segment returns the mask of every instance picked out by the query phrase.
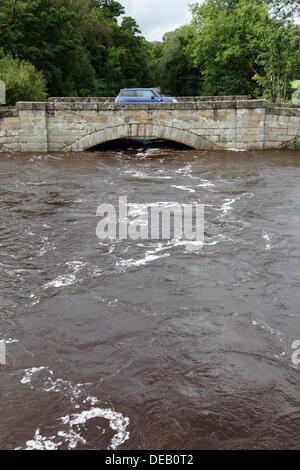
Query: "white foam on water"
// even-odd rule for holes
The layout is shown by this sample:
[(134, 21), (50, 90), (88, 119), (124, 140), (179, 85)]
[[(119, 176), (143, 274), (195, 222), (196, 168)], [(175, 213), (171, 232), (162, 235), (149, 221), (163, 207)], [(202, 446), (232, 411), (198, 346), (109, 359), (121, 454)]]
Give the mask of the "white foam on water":
[(187, 176), (191, 175), (192, 171), (192, 165), (191, 163), (187, 163), (186, 166), (177, 170), (176, 171), (177, 174), (184, 174), (182, 175)]
[(36, 367), (38, 368), (33, 367), (33, 368), (25, 370), (25, 374), (23, 378), (22, 378), (20, 382), (23, 384), (30, 383), (32, 378), (34, 374), (43, 370), (45, 370), (49, 371), (49, 373), (53, 375), (53, 372), (47, 367)]
[(87, 264), (81, 261), (73, 261), (71, 262), (67, 262), (66, 264), (72, 268), (73, 268), (75, 273), (77, 272)]
[(39, 297), (32, 292), (30, 295), (30, 298), (33, 299), (31, 303), (30, 302), (30, 306), (33, 306), (39, 303), (40, 301), (40, 297)]
[(197, 192), (194, 189), (184, 186), (171, 185), (171, 187), (187, 191), (195, 193), (193, 192)]
[(11, 344), (18, 343), (19, 341), (18, 339), (10, 338), (5, 340), (0, 340), (0, 342), (2, 341), (6, 344)]
[[(29, 384), (32, 389), (36, 389), (40, 390), (44, 392), (53, 392), (60, 393), (66, 397), (75, 408), (80, 408), (83, 396), (85, 392), (79, 385), (74, 385), (69, 381), (64, 380), (59, 378), (55, 379), (53, 371), (48, 367), (41, 367), (37, 368), (26, 369), (24, 377), (21, 379), (21, 383), (25, 384)], [(96, 397), (89, 397), (91, 399), (85, 398), (86, 401), (90, 401)]]
[(128, 216), (131, 217), (136, 217), (140, 215), (145, 215), (148, 211), (148, 209), (157, 208), (163, 208), (161, 209), (180, 207), (180, 208), (184, 205), (182, 205), (177, 202), (161, 201), (163, 202), (149, 203), (128, 203)]
[(146, 204), (140, 204), (128, 203), (128, 216), (131, 217), (137, 217), (137, 216), (146, 214), (149, 206)]
[(40, 161), (45, 159), (46, 160), (47, 160), (46, 156), (38, 155), (33, 155), (30, 159), (29, 161), (31, 162), (35, 162), (36, 160)]
[(148, 178), (148, 175), (145, 173), (141, 171), (133, 170), (127, 170), (123, 173), (127, 176), (134, 178)]
[(184, 240), (185, 249), (190, 252), (199, 251), (203, 249), (204, 243), (200, 241), (194, 241)]
[(164, 174), (167, 172), (163, 169), (160, 169), (155, 172), (159, 174), (153, 175), (150, 177), (153, 179), (172, 179), (172, 176), (168, 176)]
[(114, 307), (118, 305), (119, 301), (119, 299), (117, 298), (105, 298), (96, 296), (95, 298), (100, 301), (104, 303), (110, 307)]
[(137, 260), (131, 259), (126, 260), (122, 260), (116, 263), (117, 266), (128, 267), (135, 266), (137, 267), (142, 266), (157, 260), (163, 258), (170, 256), (170, 254), (156, 255), (152, 254), (152, 252), (146, 252), (145, 257), (141, 259)]
[(71, 275), (64, 275), (58, 276), (55, 280), (51, 281), (50, 281), (43, 286), (44, 289), (47, 289), (51, 287), (58, 287), (69, 286), (75, 283), (76, 281), (76, 276), (73, 274), (69, 274)]
[(198, 251), (202, 250), (203, 246), (215, 246), (224, 241), (231, 241), (232, 239), (226, 235), (222, 234), (221, 234), (214, 237), (209, 238), (209, 240), (203, 242), (195, 240), (175, 239), (171, 240), (170, 243), (172, 247), (185, 246), (187, 250), (188, 251)]
[(264, 322), (260, 320), (256, 320), (252, 321), (252, 324), (257, 327), (262, 329), (270, 334), (278, 337), (280, 341), (282, 341), (283, 333), (275, 329), (268, 325)]
[(177, 208), (181, 209), (183, 206), (176, 202), (159, 202), (155, 203), (143, 203), (145, 204), (137, 203), (128, 203), (128, 218), (130, 223), (132, 218), (135, 224), (143, 225), (147, 225), (148, 221), (147, 217), (151, 212), (151, 216), (154, 208), (158, 210), (167, 210), (167, 208), (171, 212)]
[[(78, 445), (78, 443), (85, 444), (86, 444), (86, 439), (85, 439), (79, 434), (72, 430), (67, 431), (69, 432), (63, 431), (58, 431), (57, 435), (60, 439), (62, 437), (64, 441), (68, 444), (68, 449), (75, 449)], [(62, 443), (61, 441), (60, 446)]]
[(60, 157), (48, 154), (44, 155), (33, 155), (30, 159), (29, 161), (31, 162), (40, 161), (46, 161), (50, 159), (51, 160), (61, 160), (62, 158)]
[[(46, 437), (41, 435), (39, 427), (35, 432), (34, 438), (26, 442), (24, 450), (55, 450), (63, 445), (71, 449), (77, 448), (78, 444), (86, 444), (86, 439), (80, 434), (81, 430), (86, 430), (86, 426), (88, 421), (93, 419), (100, 418), (107, 420), (111, 429), (115, 432), (107, 449), (115, 450), (127, 440), (129, 439), (130, 434), (127, 430), (129, 423), (129, 418), (112, 409), (99, 407), (100, 400), (97, 397), (87, 394), (83, 388), (83, 384), (74, 385), (69, 381), (55, 377), (54, 372), (48, 367), (36, 367), (25, 370), (25, 374), (20, 383), (29, 385), (32, 389), (47, 392), (54, 392), (59, 393), (69, 399), (71, 404), (78, 408), (86, 407), (87, 403), (92, 408), (58, 418), (60, 428), (51, 435)], [(97, 426), (100, 431), (102, 435), (105, 431), (101, 427)], [(16, 450), (22, 449), (22, 447), (18, 447)]]
[(87, 200), (83, 198), (79, 198), (72, 201), (72, 202), (76, 204), (78, 204), (82, 203), (86, 201)]
[[(185, 246), (186, 251), (190, 252), (194, 251), (195, 252), (202, 250), (204, 245), (207, 246), (214, 246), (225, 240), (232, 240), (227, 236), (222, 234), (215, 237), (215, 238), (203, 243), (202, 241), (182, 239), (175, 239), (169, 240), (164, 243), (159, 242), (155, 247), (151, 250), (146, 251), (144, 258), (138, 260), (130, 259), (118, 261), (115, 266), (129, 267), (134, 266), (138, 267), (142, 266), (162, 258), (171, 256), (171, 253), (167, 253), (159, 254), (158, 253), (165, 251), (171, 250), (173, 248)], [(143, 247), (146, 245), (138, 244), (139, 247)]]
[(129, 418), (124, 416), (120, 413), (114, 411), (110, 409), (106, 409), (95, 407), (89, 410), (83, 411), (80, 413), (69, 416), (63, 417), (64, 423), (69, 422), (70, 426), (72, 427), (76, 425), (84, 425), (88, 420), (96, 418), (103, 418), (109, 421), (112, 430), (116, 431), (116, 433), (113, 437), (110, 444), (111, 449), (115, 450), (124, 442), (129, 439), (129, 432), (126, 431), (126, 429), (129, 424)]
[(50, 242), (49, 241), (48, 236), (43, 236), (41, 242), (42, 240), (42, 245), (38, 253), (38, 256), (43, 256), (50, 250), (56, 250), (56, 247)]
[(232, 206), (236, 201), (240, 199), (240, 197), (236, 197), (231, 199), (227, 198), (224, 203), (223, 203), (221, 208), (217, 209), (218, 210), (223, 212), (222, 217), (224, 217), (229, 212), (232, 210)]
[(224, 215), (226, 215), (231, 209), (232, 211), (232, 205), (235, 201), (237, 199), (227, 199), (227, 201), (222, 205), (222, 209), (220, 210), (222, 210)]
[[(33, 439), (26, 442), (26, 450), (57, 450), (60, 444), (58, 443), (54, 443), (53, 440), (56, 436), (52, 436), (48, 438), (41, 435), (40, 432), (39, 427), (35, 432), (34, 438)], [(14, 450), (20, 450), (23, 448), (19, 447)]]
[(50, 184), (47, 182), (26, 182), (26, 185), (35, 186), (47, 186)]
[[(78, 445), (78, 443), (86, 444), (86, 440), (79, 434), (72, 430), (66, 431), (59, 431), (55, 434), (53, 436), (45, 437), (40, 434), (40, 429), (38, 428), (35, 432), (34, 438), (26, 442), (24, 450), (57, 450), (63, 444), (67, 444), (68, 449), (75, 449)], [(22, 450), (22, 447), (14, 449), (17, 450)]]
[(215, 185), (207, 180), (203, 179), (202, 178), (202, 182), (197, 186), (199, 187), (203, 187), (208, 188), (215, 187)]
[(161, 149), (159, 148), (151, 148), (153, 149), (148, 149), (145, 151), (141, 151), (136, 154), (136, 156), (144, 159), (154, 154), (159, 154), (161, 153)]
[(286, 356), (286, 352), (282, 352), (279, 354), (274, 354), (274, 357), (278, 358), (276, 359), (280, 359), (285, 356)]
[(267, 244), (266, 242), (266, 251), (270, 251), (271, 249), (271, 247), (270, 240), (271, 242), (270, 235), (264, 232), (262, 234), (263, 239), (266, 240)]
[(46, 283), (42, 286), (43, 289), (47, 289), (51, 287), (62, 287), (69, 286), (75, 283), (77, 279), (76, 273), (77, 274), (85, 265), (86, 264), (80, 261), (74, 261), (72, 262), (67, 262), (66, 265), (70, 267), (72, 270), (72, 272), (68, 274), (64, 274), (59, 276), (54, 280)]
[(175, 247), (179, 247), (184, 246), (186, 250), (187, 251), (189, 252), (194, 251), (198, 251), (203, 249), (204, 243), (200, 241), (194, 240), (177, 239), (173, 239), (171, 242), (172, 246)]
[(115, 250), (117, 243), (118, 245), (118, 240), (109, 240), (110, 244), (109, 246), (107, 242), (103, 242), (99, 241), (97, 245), (105, 248), (108, 249), (107, 255), (108, 254), (112, 254)]
[[(159, 243), (154, 247), (154, 249), (146, 251), (145, 254), (144, 258), (138, 260), (130, 259), (118, 261), (115, 265), (125, 267), (138, 266), (136, 267), (142, 266), (162, 258), (169, 257), (171, 253), (166, 253), (158, 255), (157, 253), (171, 249), (173, 245), (171, 241), (166, 243), (167, 244)], [(139, 246), (144, 246), (140, 244)]]

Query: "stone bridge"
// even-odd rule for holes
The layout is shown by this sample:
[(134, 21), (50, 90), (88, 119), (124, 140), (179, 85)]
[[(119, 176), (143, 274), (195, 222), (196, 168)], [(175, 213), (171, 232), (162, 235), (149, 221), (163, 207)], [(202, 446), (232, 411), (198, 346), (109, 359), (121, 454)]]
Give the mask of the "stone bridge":
[(83, 151), (105, 142), (121, 138), (142, 137), (165, 139), (181, 143), (199, 150), (240, 150), (263, 149), (300, 149), (300, 105), (272, 104), (264, 100), (249, 100), (244, 96), (232, 97), (191, 97), (179, 98), (179, 103), (129, 103), (115, 104), (113, 98), (50, 98), (48, 102), (18, 102), (14, 108), (0, 108), (0, 152), (60, 152)]

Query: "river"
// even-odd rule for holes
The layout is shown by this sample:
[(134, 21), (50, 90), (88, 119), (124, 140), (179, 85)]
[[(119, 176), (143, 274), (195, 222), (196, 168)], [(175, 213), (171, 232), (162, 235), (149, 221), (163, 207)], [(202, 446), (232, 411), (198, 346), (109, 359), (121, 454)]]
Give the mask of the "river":
[[(6, 365), (0, 365), (1, 410), (0, 431), (0, 449), (263, 449), (295, 449), (300, 447), (299, 403), (300, 367), (292, 362), (293, 342), (300, 339), (300, 151), (209, 152), (187, 149), (157, 141), (150, 144), (142, 141), (97, 148), (94, 152), (42, 154), (0, 154), (0, 339), (6, 342)], [(205, 205), (205, 243), (202, 249), (190, 251), (179, 240), (101, 241), (96, 237), (96, 208), (103, 202), (117, 206), (120, 195), (126, 195), (138, 217), (147, 205), (175, 201), (181, 204), (200, 203)]]

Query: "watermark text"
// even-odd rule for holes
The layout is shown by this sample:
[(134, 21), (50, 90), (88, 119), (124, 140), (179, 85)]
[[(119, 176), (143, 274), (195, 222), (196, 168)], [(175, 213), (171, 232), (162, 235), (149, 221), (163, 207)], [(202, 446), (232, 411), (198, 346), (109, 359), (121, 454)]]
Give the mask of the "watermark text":
[(120, 196), (118, 210), (112, 204), (101, 204), (97, 209), (96, 215), (102, 218), (97, 225), (96, 231), (97, 237), (101, 240), (125, 240), (130, 239), (134, 241), (141, 240), (171, 240), (173, 239), (186, 241), (186, 248), (191, 251), (201, 249), (204, 244), (204, 205), (195, 203), (191, 204), (181, 204), (174, 202), (167, 203), (139, 204), (129, 204), (126, 196)]
[(4, 341), (0, 341), (0, 365), (5, 365), (6, 363), (6, 345)]
[(5, 84), (1, 79), (0, 82), (0, 105), (2, 104), (6, 104), (6, 88)]

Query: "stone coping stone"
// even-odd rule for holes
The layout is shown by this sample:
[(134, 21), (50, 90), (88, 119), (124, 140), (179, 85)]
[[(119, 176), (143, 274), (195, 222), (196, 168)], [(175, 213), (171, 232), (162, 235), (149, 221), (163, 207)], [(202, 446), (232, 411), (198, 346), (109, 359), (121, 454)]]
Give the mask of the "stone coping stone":
[(47, 109), (48, 102), (29, 102), (25, 101), (27, 102), (18, 102), (16, 103), (16, 107), (20, 110), (36, 111), (45, 110)]
[(172, 111), (181, 110), (191, 111), (196, 110), (212, 110), (245, 109), (259, 109), (264, 108), (268, 114), (287, 116), (300, 116), (300, 105), (281, 105), (273, 104), (265, 100), (233, 100), (231, 101), (215, 101), (183, 102), (175, 103), (169, 102), (161, 103), (117, 103), (76, 101), (72, 102), (18, 102), (15, 108), (2, 108), (0, 117), (7, 115), (10, 113), (16, 113), (20, 110), (37, 111), (44, 111), (48, 112), (55, 111), (97, 111), (95, 112), (108, 111), (135, 110), (168, 110)]
[[(231, 96), (185, 96), (177, 97), (175, 98), (181, 102), (187, 102), (208, 101), (223, 101), (244, 100), (248, 100), (248, 95), (233, 95)], [(114, 102), (116, 97), (51, 97), (47, 100), (50, 102)]]
[(285, 106), (280, 106), (274, 105), (276, 106), (271, 106), (266, 108), (266, 112), (268, 115), (272, 115), (291, 116), (300, 117), (300, 105), (293, 105)]
[(87, 110), (159, 110), (191, 110), (214, 109), (227, 109), (250, 108), (267, 108), (268, 102), (264, 100), (250, 100), (234, 101), (215, 101), (185, 102), (178, 103), (168, 102), (146, 103), (119, 103), (91, 102), (38, 102), (18, 102), (16, 105), (19, 110), (72, 110), (76, 111)]
[(180, 101), (184, 101), (182, 102), (189, 101), (187, 102), (194, 101), (225, 101), (244, 100), (248, 100), (248, 96), (246, 95), (227, 95), (225, 96), (180, 96), (175, 98), (179, 100)]
[(15, 107), (2, 107), (4, 108), (0, 108), (0, 118), (11, 117), (17, 117), (18, 115), (18, 109)]

